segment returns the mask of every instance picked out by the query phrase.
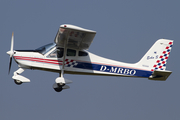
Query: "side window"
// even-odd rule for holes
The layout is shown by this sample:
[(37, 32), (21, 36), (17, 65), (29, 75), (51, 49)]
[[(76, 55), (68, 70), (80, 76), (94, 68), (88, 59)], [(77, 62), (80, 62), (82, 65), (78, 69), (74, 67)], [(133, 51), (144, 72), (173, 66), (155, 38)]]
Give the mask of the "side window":
[(68, 49), (67, 50), (67, 56), (76, 56), (76, 50)]
[(64, 49), (65, 48), (57, 48), (57, 56), (58, 58), (62, 58), (63, 57)]
[(64, 49), (62, 48), (57, 48), (57, 49), (48, 55), (48, 57), (53, 58), (58, 58), (56, 57), (61, 58), (63, 57), (63, 55)]
[(89, 54), (83, 51), (79, 51), (78, 56), (87, 56)]

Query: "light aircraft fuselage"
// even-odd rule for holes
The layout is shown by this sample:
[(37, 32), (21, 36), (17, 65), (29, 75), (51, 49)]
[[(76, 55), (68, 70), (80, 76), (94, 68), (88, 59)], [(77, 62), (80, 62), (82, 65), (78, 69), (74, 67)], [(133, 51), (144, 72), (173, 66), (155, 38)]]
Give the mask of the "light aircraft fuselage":
[[(73, 74), (85, 74), (113, 76), (128, 76), (145, 77), (149, 77), (152, 73), (152, 71), (147, 70), (144, 68), (138, 68), (136, 64), (129, 64), (112, 60), (98, 56), (87, 51), (82, 51), (70, 49), (67, 49), (67, 52), (65, 62), (65, 69), (64, 73)], [(51, 43), (47, 48), (44, 45), (44, 49), (48, 49), (44, 52), (36, 50), (15, 50), (14, 58), (17, 63), (25, 68), (32, 69), (37, 69), (55, 72), (60, 73), (63, 62), (62, 56), (58, 56), (58, 52), (60, 54), (60, 49), (63, 50), (63, 48), (61, 48), (57, 51), (55, 44)], [(63, 51), (61, 51), (62, 55)]]
[(18, 70), (14, 72), (13, 78), (15, 83), (19, 85), (26, 82), (30, 82), (30, 80), (24, 76), (20, 75), (26, 69), (34, 69), (55, 72), (59, 73), (59, 77), (55, 81), (53, 87), (55, 91), (59, 92), (70, 87), (67, 85), (73, 81), (64, 78), (63, 75), (66, 74), (73, 74), (94, 75), (113, 76), (132, 77), (136, 77), (147, 78), (150, 80), (156, 80), (165, 81), (172, 72), (166, 70), (167, 60), (169, 57), (173, 44), (173, 40), (161, 39), (157, 40), (154, 44), (142, 58), (136, 63), (129, 63), (121, 62), (113, 60), (98, 56), (87, 51), (91, 44), (95, 36), (96, 32), (94, 31), (67, 24), (63, 24), (65, 25), (61, 25), (54, 40), (54, 43), (51, 43), (34, 50), (13, 50), (14, 38), (14, 34), (12, 34), (11, 45), (10, 51), (7, 52), (10, 56), (9, 73), (11, 68), (12, 58), (13, 58), (19, 66)]

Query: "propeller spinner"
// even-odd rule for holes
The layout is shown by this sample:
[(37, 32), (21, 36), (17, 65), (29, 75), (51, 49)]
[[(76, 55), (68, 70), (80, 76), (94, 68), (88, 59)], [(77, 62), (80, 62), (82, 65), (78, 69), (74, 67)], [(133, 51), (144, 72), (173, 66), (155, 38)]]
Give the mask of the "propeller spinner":
[(11, 46), (10, 51), (7, 52), (7, 53), (10, 57), (9, 65), (9, 69), (8, 73), (9, 75), (11, 67), (12, 61), (12, 57), (14, 54), (13, 48), (14, 44), (14, 31), (12, 34), (11, 42)]

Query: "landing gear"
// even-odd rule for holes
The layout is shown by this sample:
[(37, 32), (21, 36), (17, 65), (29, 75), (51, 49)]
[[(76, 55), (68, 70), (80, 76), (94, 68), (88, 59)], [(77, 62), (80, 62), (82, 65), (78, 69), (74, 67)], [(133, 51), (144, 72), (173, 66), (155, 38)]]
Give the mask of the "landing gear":
[(17, 85), (22, 85), (20, 84), (29, 82), (31, 81), (27, 78), (21, 75), (20, 74), (26, 69), (20, 68), (18, 70), (14, 72), (14, 74), (12, 78)]
[(55, 83), (54, 82), (53, 87), (56, 92), (61, 92), (63, 90), (63, 86), (66, 84), (60, 83)]
[(15, 84), (20, 85), (23, 83), (19, 80), (14, 80)]

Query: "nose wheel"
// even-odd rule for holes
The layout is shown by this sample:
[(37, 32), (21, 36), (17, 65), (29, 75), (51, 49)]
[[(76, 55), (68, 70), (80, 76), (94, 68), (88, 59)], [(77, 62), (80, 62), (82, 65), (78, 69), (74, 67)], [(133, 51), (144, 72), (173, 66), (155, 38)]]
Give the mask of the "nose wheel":
[(20, 85), (23, 83), (19, 80), (14, 80), (15, 84)]

